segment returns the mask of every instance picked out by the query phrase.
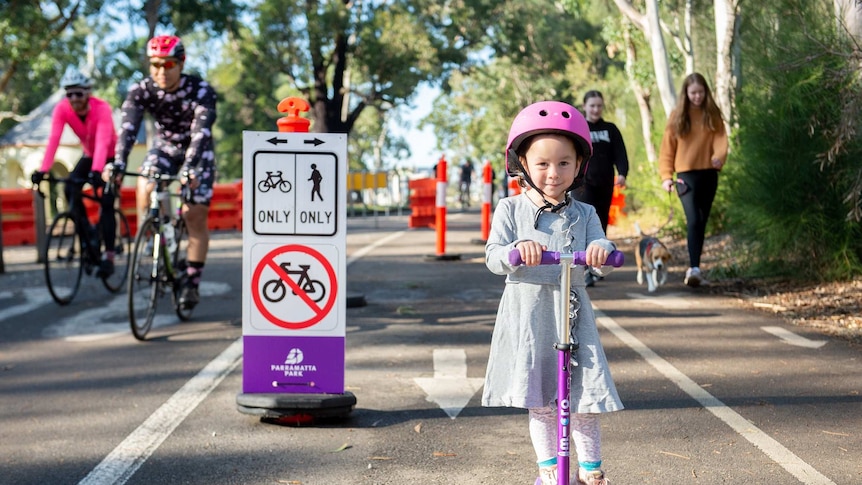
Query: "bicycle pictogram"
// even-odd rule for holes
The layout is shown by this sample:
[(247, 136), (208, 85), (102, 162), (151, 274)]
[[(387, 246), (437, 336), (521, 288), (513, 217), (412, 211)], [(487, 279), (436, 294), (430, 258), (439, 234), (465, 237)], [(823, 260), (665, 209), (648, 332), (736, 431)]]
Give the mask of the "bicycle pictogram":
[(282, 176), (282, 171), (270, 172), (272, 171), (266, 171), (267, 176), (265, 180), (261, 180), (258, 185), (258, 188), (260, 192), (264, 193), (276, 187), (284, 193), (290, 192), (292, 188), (292, 184)]
[[(300, 270), (290, 269), (291, 263), (286, 262), (279, 265), (284, 272), (289, 276), (298, 275), (299, 277), (296, 281), (297, 286), (314, 302), (320, 302), (325, 297), (326, 291), (324, 284), (321, 281), (312, 279), (308, 273), (311, 265), (299, 265)], [(266, 282), (263, 287), (263, 296), (269, 301), (275, 303), (280, 301), (285, 298), (287, 289), (284, 280), (280, 278), (276, 278)], [(292, 291), (292, 294), (297, 295), (296, 291)]]

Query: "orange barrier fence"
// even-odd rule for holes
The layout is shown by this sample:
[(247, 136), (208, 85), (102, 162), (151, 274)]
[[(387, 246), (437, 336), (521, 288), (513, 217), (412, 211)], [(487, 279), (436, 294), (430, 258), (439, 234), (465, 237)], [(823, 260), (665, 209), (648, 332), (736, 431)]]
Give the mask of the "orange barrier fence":
[(422, 178), (424, 179), (409, 180), (408, 185), (410, 197), (411, 214), (408, 223), (408, 228), (430, 227), (434, 227), (436, 216), (436, 190), (437, 180), (433, 178)]
[(35, 244), (36, 237), (35, 226), (35, 216), (33, 204), (33, 192), (26, 189), (0, 189), (0, 212), (2, 212), (2, 240), (4, 246)]
[[(39, 196), (30, 189), (0, 189), (0, 211), (2, 211), (2, 224), (0, 228), (3, 246), (12, 246), (36, 244), (34, 198)], [(208, 222), (210, 230), (242, 230), (242, 182), (227, 184), (215, 184), (213, 197), (210, 206), (210, 214)], [(126, 216), (133, 234), (137, 232), (137, 214), (134, 187), (122, 187), (120, 195), (119, 209)], [(97, 222), (99, 208), (95, 202), (84, 199), (88, 217), (93, 223)], [(433, 210), (433, 194), (432, 196), (432, 212)]]

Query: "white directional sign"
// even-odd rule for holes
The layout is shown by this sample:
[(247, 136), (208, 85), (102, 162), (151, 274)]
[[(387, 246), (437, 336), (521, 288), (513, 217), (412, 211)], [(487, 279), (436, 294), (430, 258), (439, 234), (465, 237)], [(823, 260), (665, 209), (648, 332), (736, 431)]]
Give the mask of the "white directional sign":
[(245, 131), (243, 135), (243, 235), (244, 257), (243, 328), (246, 335), (345, 337), (346, 234), (346, 218), (347, 136), (342, 134), (263, 132)]
[(322, 141), (323, 135), (306, 134), (302, 145), (290, 147), (288, 140), (296, 140), (296, 134), (275, 136), (268, 132), (268, 138), (261, 138), (261, 146), (254, 148), (251, 163), (253, 180), (245, 181), (254, 185), (252, 205), (252, 227), (255, 234), (264, 235), (290, 235), (333, 236), (338, 230), (337, 204), (339, 192), (338, 154), (334, 151), (335, 147)]

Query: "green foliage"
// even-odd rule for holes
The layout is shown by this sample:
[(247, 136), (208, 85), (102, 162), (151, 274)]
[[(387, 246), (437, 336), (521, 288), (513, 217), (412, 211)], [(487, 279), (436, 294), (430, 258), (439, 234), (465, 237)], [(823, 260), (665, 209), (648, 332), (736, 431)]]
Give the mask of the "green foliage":
[(845, 198), (850, 184), (862, 168), (862, 144), (857, 137), (845, 145), (831, 166), (821, 165), (822, 156), (835, 144), (834, 136), (842, 122), (841, 115), (849, 99), (859, 104), (859, 81), (855, 62), (839, 53), (850, 52), (847, 39), (835, 32), (826, 1), (818, 3), (821, 16), (811, 3), (785, 0), (773, 10), (766, 8), (748, 25), (747, 38), (760, 38), (764, 44), (749, 45), (745, 53), (752, 62), (746, 73), (748, 81), (739, 98), (740, 122), (727, 185), (731, 202), (727, 207), (728, 228), (751, 252), (756, 262), (750, 272), (762, 274), (790, 273), (796, 276), (823, 280), (845, 278), (862, 273), (862, 233), (858, 222), (847, 220), (848, 207)]
[(466, 157), (475, 161), (490, 160), (499, 175), (505, 169), (503, 152), (509, 123), (519, 110), (530, 103), (546, 99), (557, 99), (578, 105), (581, 87), (587, 84), (583, 76), (572, 76), (573, 72), (566, 67), (581, 57), (592, 59), (600, 56), (598, 44), (588, 41), (598, 37), (598, 29), (584, 20), (573, 20), (555, 3), (543, 1), (499, 2), (490, 14), (495, 21), (489, 29), (487, 60), (473, 64), (469, 69), (453, 72), (441, 95), (434, 103), (434, 110), (422, 123), (433, 126), (439, 149), (455, 154), (450, 163), (458, 163)]
[[(81, 17), (93, 14), (101, 8), (102, 1), (86, 2), (59, 2), (51, 8), (43, 8), (39, 2), (0, 2), (0, 111), (20, 116), (26, 115), (57, 89), (59, 80), (68, 65), (83, 65), (86, 44), (84, 38), (86, 32), (82, 30), (82, 23), (75, 21)], [(4, 120), (0, 116), (0, 135), (16, 124), (11, 120)]]

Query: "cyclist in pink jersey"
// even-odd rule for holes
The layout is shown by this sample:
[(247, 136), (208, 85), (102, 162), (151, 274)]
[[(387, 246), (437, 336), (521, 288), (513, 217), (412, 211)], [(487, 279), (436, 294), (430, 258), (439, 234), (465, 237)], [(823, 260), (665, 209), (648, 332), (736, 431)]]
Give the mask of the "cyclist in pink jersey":
[[(41, 168), (32, 174), (31, 180), (34, 185), (39, 184), (54, 163), (54, 159), (65, 125), (69, 125), (81, 142), (83, 154), (71, 173), (65, 187), (67, 201), (79, 200), (84, 183), (89, 183), (96, 189), (105, 187), (101, 175), (106, 164), (114, 161), (117, 136), (114, 127), (111, 106), (105, 101), (90, 94), (91, 80), (71, 65), (66, 71), (60, 83), (66, 94), (66, 99), (60, 101), (53, 111), (51, 130)], [(101, 202), (101, 226), (104, 243), (103, 259), (98, 270), (98, 276), (108, 276), (114, 272), (114, 260), (116, 222), (113, 215), (115, 197), (113, 193), (102, 191)], [(83, 206), (74, 207), (79, 217), (85, 217)]]

